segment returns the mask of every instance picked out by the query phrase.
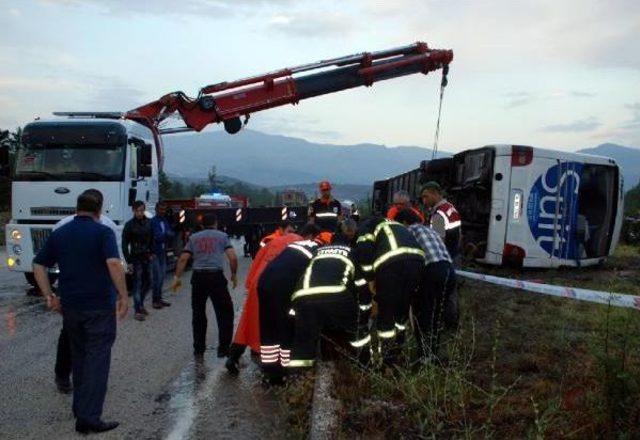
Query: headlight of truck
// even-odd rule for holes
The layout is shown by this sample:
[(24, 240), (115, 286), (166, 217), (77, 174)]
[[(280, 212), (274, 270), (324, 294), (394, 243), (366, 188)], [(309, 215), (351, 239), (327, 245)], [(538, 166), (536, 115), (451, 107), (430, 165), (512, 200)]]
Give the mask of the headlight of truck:
[(15, 229), (11, 231), (10, 236), (12, 240), (18, 241), (22, 238), (22, 234), (19, 230)]
[(18, 244), (14, 245), (13, 245), (12, 249), (14, 254), (19, 255), (23, 252), (22, 247)]

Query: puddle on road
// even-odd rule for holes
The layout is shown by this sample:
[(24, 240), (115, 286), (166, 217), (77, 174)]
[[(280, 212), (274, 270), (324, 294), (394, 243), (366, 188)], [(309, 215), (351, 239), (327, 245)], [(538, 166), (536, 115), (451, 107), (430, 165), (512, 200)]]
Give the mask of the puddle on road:
[(198, 438), (283, 438), (283, 430), (278, 428), (278, 403), (274, 392), (262, 388), (259, 369), (247, 356), (243, 357), (244, 366), (238, 377), (230, 376), (224, 367), (223, 360), (217, 359), (214, 352), (207, 352), (203, 363), (199, 363), (191, 361), (172, 384), (168, 392), (156, 396), (159, 406), (155, 413), (164, 413), (171, 422), (164, 438), (171, 440)]

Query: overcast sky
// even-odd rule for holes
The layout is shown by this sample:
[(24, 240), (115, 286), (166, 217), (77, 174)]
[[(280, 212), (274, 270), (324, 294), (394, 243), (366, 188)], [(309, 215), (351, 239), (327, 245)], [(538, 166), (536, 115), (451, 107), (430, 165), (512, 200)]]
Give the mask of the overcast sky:
[[(436, 48), (451, 49), (455, 52), (444, 102), (440, 149), (453, 151), (494, 143), (514, 143), (570, 150), (610, 142), (640, 147), (640, 0), (437, 1), (419, 0), (368, 1), (246, 0), (0, 0), (0, 128), (13, 128), (56, 110), (128, 110), (177, 89), (193, 95), (205, 85), (340, 55), (384, 49), (421, 40)], [(250, 121), (250, 128), (323, 142), (432, 146), (436, 119), (439, 72), (428, 76), (416, 75), (305, 101), (298, 105), (256, 113)]]

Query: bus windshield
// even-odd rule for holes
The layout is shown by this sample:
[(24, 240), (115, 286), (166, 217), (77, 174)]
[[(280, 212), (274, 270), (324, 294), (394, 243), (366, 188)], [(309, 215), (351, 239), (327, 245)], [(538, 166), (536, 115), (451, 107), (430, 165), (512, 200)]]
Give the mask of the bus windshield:
[(125, 151), (125, 146), (112, 146), (79, 144), (53, 144), (36, 146), (27, 144), (20, 148), (17, 155), (14, 180), (53, 180), (76, 181), (117, 181), (122, 180), (124, 167)]

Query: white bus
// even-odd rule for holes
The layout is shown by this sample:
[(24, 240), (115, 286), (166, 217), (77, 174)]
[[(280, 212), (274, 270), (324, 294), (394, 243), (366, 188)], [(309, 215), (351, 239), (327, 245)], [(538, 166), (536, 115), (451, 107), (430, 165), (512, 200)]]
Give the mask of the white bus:
[(545, 268), (568, 266), (578, 267), (599, 264), (614, 252), (620, 235), (623, 217), (623, 183), (620, 169), (613, 159), (603, 157), (513, 145), (492, 145), (458, 153), (452, 157), (423, 162), (420, 168), (396, 177), (374, 183), (374, 212), (384, 213), (390, 202), (394, 191), (405, 188), (418, 200), (421, 183), (432, 180), (437, 181), (445, 189), (447, 198), (456, 206), (462, 217), (463, 251), (480, 262), (493, 265), (510, 265)]

